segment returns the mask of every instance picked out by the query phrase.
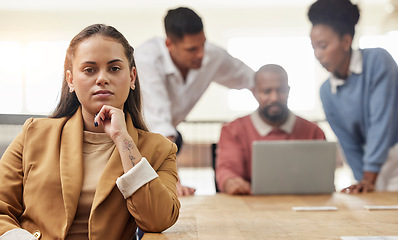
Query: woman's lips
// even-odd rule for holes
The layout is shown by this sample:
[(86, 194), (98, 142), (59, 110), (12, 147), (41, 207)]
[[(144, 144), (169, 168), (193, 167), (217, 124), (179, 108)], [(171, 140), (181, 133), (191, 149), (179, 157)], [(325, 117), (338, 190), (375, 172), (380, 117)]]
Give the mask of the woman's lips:
[(114, 94), (110, 91), (106, 90), (99, 90), (93, 93), (95, 94), (93, 95), (101, 97), (106, 97)]

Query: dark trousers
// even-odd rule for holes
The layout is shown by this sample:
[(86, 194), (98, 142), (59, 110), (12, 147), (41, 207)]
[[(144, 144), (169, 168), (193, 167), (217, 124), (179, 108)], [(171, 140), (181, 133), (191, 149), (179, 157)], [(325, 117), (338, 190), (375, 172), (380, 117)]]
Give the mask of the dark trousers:
[(174, 142), (177, 146), (178, 149), (177, 154), (179, 153), (183, 145), (183, 139), (181, 134), (178, 130), (177, 132), (177, 135), (174, 140)]

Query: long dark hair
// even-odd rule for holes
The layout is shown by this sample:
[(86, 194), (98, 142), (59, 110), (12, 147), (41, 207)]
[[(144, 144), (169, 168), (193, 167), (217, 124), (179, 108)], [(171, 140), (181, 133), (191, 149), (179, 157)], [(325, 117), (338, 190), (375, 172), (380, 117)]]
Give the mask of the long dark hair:
[[(129, 65), (130, 69), (136, 66), (133, 54), (135, 50), (130, 45), (125, 37), (117, 30), (113, 27), (102, 24), (95, 24), (89, 26), (84, 29), (72, 39), (66, 53), (64, 65), (64, 74), (60, 100), (54, 111), (50, 117), (53, 118), (70, 117), (74, 115), (81, 104), (78, 99), (75, 92), (69, 92), (69, 88), (66, 79), (66, 73), (68, 70), (72, 72), (72, 64), (75, 53), (78, 46), (82, 41), (95, 35), (99, 35), (111, 38), (123, 46), (126, 56), (129, 61)], [(142, 116), (142, 103), (140, 87), (138, 76), (137, 74), (135, 82), (135, 90), (130, 89), (128, 97), (124, 105), (124, 111), (130, 114), (133, 124), (136, 128), (148, 131), (148, 130)]]

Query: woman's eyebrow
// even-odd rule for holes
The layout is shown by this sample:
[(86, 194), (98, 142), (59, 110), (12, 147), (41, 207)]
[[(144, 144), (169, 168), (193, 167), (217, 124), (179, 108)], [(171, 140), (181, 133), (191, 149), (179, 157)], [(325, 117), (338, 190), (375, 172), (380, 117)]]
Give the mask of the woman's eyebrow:
[(123, 62), (121, 59), (115, 59), (110, 61), (109, 60), (108, 64), (111, 64), (115, 62), (120, 62), (118, 61)]
[(86, 61), (82, 63), (85, 64), (90, 64), (94, 65), (97, 63), (94, 61)]

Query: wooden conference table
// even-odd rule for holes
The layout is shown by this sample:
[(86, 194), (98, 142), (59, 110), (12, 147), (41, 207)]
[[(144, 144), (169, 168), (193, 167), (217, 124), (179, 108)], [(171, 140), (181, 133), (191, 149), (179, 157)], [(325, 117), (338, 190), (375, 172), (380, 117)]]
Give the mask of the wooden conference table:
[[(340, 193), (336, 193), (328, 195), (242, 196), (230, 196), (223, 194), (204, 196), (192, 196), (180, 198), (181, 205), (180, 216), (175, 225), (160, 234), (148, 233), (144, 235), (143, 240), (206, 239), (304, 239), (338, 239), (342, 236), (398, 236), (398, 210), (366, 210), (363, 205), (398, 205), (398, 193), (374, 193), (351, 195)], [(333, 206), (339, 208), (334, 211), (292, 211), (293, 206)]]

